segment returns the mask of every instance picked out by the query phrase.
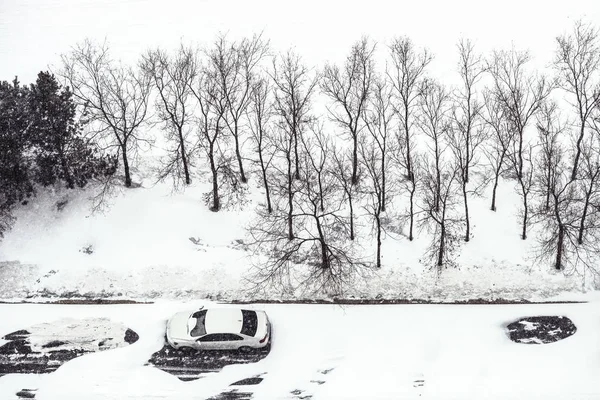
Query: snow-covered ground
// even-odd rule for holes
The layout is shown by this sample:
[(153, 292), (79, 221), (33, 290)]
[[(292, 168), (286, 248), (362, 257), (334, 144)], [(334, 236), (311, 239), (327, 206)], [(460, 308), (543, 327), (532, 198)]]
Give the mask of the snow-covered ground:
[[(106, 214), (90, 214), (89, 192), (67, 191), (42, 191), (39, 196), (16, 212), (16, 224), (0, 244), (0, 278), (4, 283), (0, 289), (0, 298), (11, 299), (42, 296), (77, 297), (82, 296), (145, 299), (163, 298), (180, 299), (209, 298), (222, 300), (259, 298), (278, 299), (286, 296), (274, 290), (259, 294), (248, 293), (246, 279), (256, 258), (239, 243), (248, 240), (246, 228), (261, 197), (257, 189), (252, 192), (254, 202), (241, 209), (212, 213), (201, 201), (202, 193), (208, 189), (205, 184), (196, 184), (182, 193), (171, 193), (170, 186), (141, 180), (145, 187), (126, 191), (115, 198)], [(440, 276), (421, 260), (430, 239), (423, 231), (413, 243), (403, 238), (386, 237), (383, 246), (383, 268), (356, 282), (338, 297), (421, 299), (439, 301), (474, 299), (577, 300), (585, 297), (594, 280), (575, 274), (566, 276), (547, 265), (536, 264), (532, 258), (535, 236), (524, 242), (518, 237), (519, 227), (517, 218), (518, 200), (511, 183), (505, 183), (499, 188), (497, 213), (490, 212), (487, 197), (473, 199), (471, 205), (474, 238), (462, 247), (458, 268), (447, 268)], [(364, 257), (373, 257), (367, 215), (358, 220), (363, 224), (364, 237), (362, 241)], [(302, 298), (307, 296), (299, 292), (286, 294), (288, 298)], [(62, 211), (57, 211), (56, 202), (68, 200)]]
[[(61, 54), (86, 37), (109, 42), (114, 56), (132, 64), (149, 47), (175, 48), (180, 41), (210, 43), (218, 32), (228, 32), (232, 39), (262, 31), (276, 53), (293, 46), (310, 67), (320, 68), (326, 61), (341, 62), (352, 43), (365, 33), (380, 43), (381, 53), (393, 36), (406, 35), (436, 55), (430, 73), (450, 84), (456, 79), (456, 43), (461, 37), (472, 38), (482, 53), (514, 44), (521, 49), (531, 49), (537, 67), (544, 69), (552, 58), (555, 37), (571, 27), (574, 20), (580, 18), (593, 22), (600, 20), (600, 8), (595, 0), (572, 0), (567, 7), (548, 6), (549, 2), (509, 0), (490, 9), (473, 0), (421, 2), (361, 1), (310, 1), (283, 6), (275, 0), (175, 1), (166, 6), (158, 0), (102, 1), (58, 0), (0, 1), (0, 79), (7, 80), (18, 74), (24, 84), (33, 81), (37, 72), (48, 66), (57, 71)], [(40, 191), (38, 197), (16, 210), (16, 224), (0, 243), (0, 299), (20, 299), (31, 296), (195, 299), (304, 298), (304, 292), (282, 293), (273, 290), (258, 294), (246, 293), (248, 272), (254, 260), (242, 245), (247, 238), (245, 229), (262, 197), (259, 191), (252, 187), (250, 203), (243, 209), (211, 213), (200, 199), (209, 190), (206, 180), (196, 176), (193, 185), (183, 193), (172, 193), (168, 184), (156, 184), (148, 173), (153, 155), (144, 153), (134, 180), (143, 187), (126, 191), (114, 198), (106, 214), (90, 215), (89, 192)], [(383, 243), (383, 268), (347, 286), (344, 292), (322, 295), (358, 298), (401, 298), (449, 301), (471, 299), (577, 300), (598, 286), (598, 277), (553, 271), (551, 266), (533, 262), (536, 233), (534, 228), (526, 242), (519, 239), (518, 200), (512, 183), (502, 182), (498, 194), (498, 213), (489, 211), (490, 188), (482, 197), (469, 200), (474, 238), (462, 248), (456, 269), (445, 270), (440, 276), (421, 260), (431, 237), (422, 231), (413, 242), (388, 236)], [(373, 259), (373, 239), (368, 218), (363, 215), (359, 220), (362, 239), (357, 241), (365, 258)], [(61, 212), (55, 205), (66, 200)], [(251, 187), (258, 179), (252, 176)]]
[[(149, 305), (88, 306), (50, 305), (0, 305), (0, 336), (31, 325), (66, 318), (107, 318), (121, 322), (139, 333), (140, 339), (132, 345), (114, 350), (91, 354), (72, 360), (49, 375), (6, 375), (0, 379), (0, 399), (13, 399), (16, 392), (24, 388), (39, 388), (36, 400), (67, 400), (84, 398), (90, 400), (165, 399), (206, 399), (232, 389), (230, 383), (262, 374), (263, 381), (255, 386), (244, 386), (240, 390), (254, 393), (254, 399), (292, 399), (312, 395), (312, 399), (444, 399), (476, 400), (485, 399), (600, 399), (600, 302), (592, 303), (539, 305), (418, 305), (356, 306), (310, 305), (255, 305), (249, 306), (267, 310), (274, 327), (272, 351), (266, 358), (254, 364), (234, 365), (195, 381), (184, 382), (151, 366), (144, 366), (151, 354), (162, 347), (165, 320), (176, 311), (201, 305), (196, 303), (161, 302)], [(577, 331), (574, 335), (556, 343), (541, 345), (513, 343), (509, 339), (504, 326), (522, 317), (537, 315), (564, 315), (575, 323)]]

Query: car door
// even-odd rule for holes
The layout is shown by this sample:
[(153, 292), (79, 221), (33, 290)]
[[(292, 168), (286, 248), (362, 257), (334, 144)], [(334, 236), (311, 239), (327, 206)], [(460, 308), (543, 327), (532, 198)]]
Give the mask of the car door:
[(207, 334), (197, 339), (197, 343), (200, 350), (214, 350), (219, 349), (219, 346), (222, 341), (221, 334)]
[(243, 340), (241, 336), (233, 334), (208, 334), (198, 339), (197, 342), (201, 350), (233, 350), (238, 348), (242, 346)]

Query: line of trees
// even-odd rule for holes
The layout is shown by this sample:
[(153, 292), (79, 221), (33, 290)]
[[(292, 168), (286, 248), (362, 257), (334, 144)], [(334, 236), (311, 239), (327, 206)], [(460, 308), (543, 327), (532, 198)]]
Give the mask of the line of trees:
[[(521, 201), (519, 237), (526, 241), (533, 224), (541, 226), (536, 255), (559, 270), (582, 265), (595, 272), (592, 263), (600, 253), (600, 51), (599, 31), (595, 26), (577, 21), (571, 31), (557, 37), (552, 75), (546, 76), (533, 69), (529, 52), (513, 47), (483, 56), (468, 39), (457, 43), (456, 87), (433, 79), (428, 71), (433, 55), (404, 36), (393, 39), (388, 45), (378, 45), (365, 36), (357, 41), (341, 65), (327, 63), (322, 69), (310, 68), (294, 50), (273, 55), (268, 42), (260, 35), (233, 41), (221, 35), (209, 46), (200, 50), (183, 45), (172, 54), (161, 49), (147, 50), (137, 65), (129, 67), (113, 59), (106, 43), (82, 42), (65, 55), (60, 73), (67, 86), (62, 88), (50, 74), (42, 75), (31, 88), (2, 82), (1, 140), (21, 147), (18, 152), (2, 151), (8, 161), (1, 164), (3, 213), (32, 193), (36, 183), (47, 185), (62, 181), (69, 187), (82, 186), (99, 174), (122, 176), (125, 188), (135, 186), (131, 176), (141, 148), (154, 146), (148, 133), (150, 126), (160, 126), (165, 146), (157, 180), (171, 179), (175, 188), (183, 188), (206, 170), (212, 187), (204, 200), (212, 212), (243, 201), (250, 182), (263, 188), (265, 199), (250, 230), (256, 247), (267, 259), (255, 268), (254, 283), (340, 289), (369, 268), (381, 268), (385, 235), (403, 236), (412, 241), (421, 229), (430, 232), (432, 240), (427, 252), (433, 268), (455, 263), (458, 248), (473, 237), (469, 200), (491, 189), (491, 213), (503, 206), (496, 193), (501, 178), (512, 182)], [(357, 241), (360, 225), (373, 227), (374, 259), (364, 259)], [(66, 112), (49, 104), (44, 90), (69, 105)], [(306, 266), (299, 278), (292, 282), (290, 270), (296, 265)], [(315, 114), (316, 103), (323, 100), (327, 106), (325, 115)], [(384, 66), (377, 63), (380, 51), (388, 55)], [(57, 123), (49, 123), (44, 114), (57, 114)]]

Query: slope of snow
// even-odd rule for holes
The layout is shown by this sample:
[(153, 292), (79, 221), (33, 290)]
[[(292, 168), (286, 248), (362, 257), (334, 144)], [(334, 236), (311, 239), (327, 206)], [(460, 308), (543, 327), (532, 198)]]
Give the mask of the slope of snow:
[[(152, 353), (162, 347), (165, 320), (176, 311), (199, 306), (199, 302), (184, 304), (165, 301), (150, 305), (97, 306), (0, 305), (0, 335), (32, 324), (64, 318), (106, 317), (121, 322), (140, 333), (140, 340), (131, 346), (81, 357), (68, 362), (50, 375), (38, 376), (8, 375), (0, 378), (0, 398), (12, 398), (15, 388), (39, 388), (36, 398), (40, 400), (60, 400), (82, 398), (93, 400), (207, 398), (232, 389), (230, 383), (261, 374), (264, 379), (258, 386), (244, 386), (244, 391), (254, 391), (254, 397), (261, 400), (298, 398), (292, 392), (317, 399), (516, 399), (529, 398), (552, 399), (599, 399), (600, 349), (600, 302), (584, 304), (520, 305), (489, 305), (477, 306), (457, 305), (341, 306), (323, 305), (255, 305), (249, 306), (266, 310), (274, 324), (272, 351), (265, 359), (253, 364), (233, 365), (195, 381), (186, 382), (145, 364)], [(565, 340), (545, 345), (519, 344), (509, 341), (505, 325), (522, 317), (533, 315), (565, 315), (575, 323), (578, 332)]]
[[(16, 283), (3, 286), (2, 298), (17, 298), (40, 294), (71, 296), (146, 298), (213, 298), (224, 299), (247, 298), (245, 278), (255, 258), (238, 244), (248, 240), (245, 226), (253, 218), (254, 208), (260, 200), (260, 193), (254, 190), (252, 198), (256, 200), (242, 209), (212, 213), (201, 201), (202, 193), (208, 190), (207, 185), (197, 184), (182, 193), (172, 194), (169, 185), (154, 185), (147, 188), (129, 190), (112, 200), (113, 204), (106, 214), (90, 214), (88, 192), (44, 191), (16, 213), (17, 221), (0, 246), (0, 260), (14, 260), (23, 264), (2, 265), (0, 272), (4, 281)], [(402, 237), (386, 237), (383, 247), (383, 268), (370, 274), (368, 278), (357, 282), (343, 295), (363, 298), (412, 298), (442, 300), (477, 298), (546, 299), (564, 292), (579, 292), (588, 288), (593, 281), (584, 282), (579, 276), (566, 277), (546, 266), (532, 263), (529, 258), (535, 242), (534, 237), (525, 242), (518, 237), (519, 227), (515, 215), (519, 204), (509, 182), (501, 186), (498, 196), (498, 213), (489, 212), (487, 198), (474, 199), (471, 206), (474, 238), (462, 248), (458, 268), (449, 268), (439, 275), (421, 258), (430, 239), (424, 231), (412, 243)], [(360, 242), (365, 258), (373, 257), (368, 218), (362, 215), (358, 220), (363, 226), (363, 238)], [(57, 211), (56, 202), (67, 200), (67, 204), (62, 211)], [(280, 293), (273, 291), (262, 295), (268, 298), (279, 298)], [(91, 245), (93, 253), (88, 254), (82, 250)]]
[[(157, 0), (101, 1), (59, 0), (0, 1), (0, 80), (19, 75), (23, 83), (34, 81), (36, 73), (48, 64), (57, 71), (61, 54), (86, 37), (109, 42), (114, 56), (132, 64), (147, 47), (175, 48), (180, 41), (210, 43), (218, 32), (227, 32), (232, 39), (262, 31), (276, 53), (293, 46), (310, 67), (320, 68), (326, 61), (341, 62), (352, 43), (365, 33), (380, 43), (379, 54), (385, 56), (387, 42), (397, 35), (409, 35), (417, 45), (427, 47), (436, 56), (429, 71), (449, 85), (456, 81), (456, 42), (462, 37), (474, 39), (479, 52), (514, 44), (519, 48), (532, 50), (535, 66), (543, 70), (552, 58), (555, 36), (570, 28), (574, 19), (600, 21), (600, 9), (594, 0), (572, 0), (568, 8), (548, 6), (548, 2), (510, 0), (492, 9), (479, 6), (475, 0), (412, 2), (337, 0), (324, 3), (311, 0), (298, 5), (281, 6), (276, 0), (174, 1), (167, 6)], [(210, 189), (202, 176), (183, 193), (173, 193), (168, 184), (154, 185), (149, 173), (157, 154), (143, 154), (135, 179), (143, 187), (125, 191), (113, 199), (107, 213), (90, 215), (89, 191), (41, 190), (37, 198), (16, 210), (17, 223), (0, 243), (0, 299), (17, 299), (31, 296), (153, 298), (274, 299), (308, 297), (301, 291), (286, 293), (272, 289), (260, 294), (249, 294), (247, 280), (251, 265), (260, 261), (243, 248), (248, 238), (245, 229), (262, 199), (261, 192), (251, 187), (250, 202), (243, 209), (211, 213), (202, 202), (202, 195)], [(520, 240), (517, 214), (520, 202), (511, 183), (503, 182), (498, 191), (498, 212), (489, 211), (489, 188), (483, 197), (470, 200), (474, 239), (462, 246), (456, 269), (447, 269), (439, 276), (422, 258), (431, 236), (421, 231), (412, 243), (405, 239), (406, 227), (393, 225), (401, 234), (383, 240), (383, 268), (353, 282), (341, 293), (319, 293), (320, 297), (405, 298), (440, 300), (482, 299), (572, 299), (599, 286), (598, 276), (580, 275), (582, 271), (557, 273), (548, 266), (534, 262), (535, 228), (527, 241)], [(373, 260), (374, 244), (368, 217), (359, 216), (361, 238), (356, 245), (363, 257)], [(394, 204), (397, 211), (406, 208), (406, 195)], [(68, 200), (64, 210), (58, 211), (55, 203)], [(159, 139), (162, 134), (155, 129), (152, 134)]]
[[(0, 290), (0, 297), (5, 299), (38, 296), (81, 297), (111, 297), (145, 299), (159, 298), (270, 299), (307, 297), (302, 291), (283, 293), (275, 288), (256, 294), (247, 292), (250, 268), (258, 259), (242, 244), (249, 240), (246, 228), (261, 200), (259, 190), (252, 190), (249, 203), (244, 208), (212, 213), (202, 202), (202, 193), (208, 189), (206, 184), (196, 184), (182, 193), (173, 193), (167, 184), (131, 189), (114, 198), (111, 208), (104, 214), (90, 214), (88, 192), (45, 191), (17, 211), (15, 225), (0, 245), (0, 276), (6, 284)], [(452, 301), (477, 298), (492, 299), (498, 298), (538, 300), (558, 298), (571, 299), (594, 288), (594, 280), (574, 274), (569, 276), (531, 260), (532, 250), (536, 243), (534, 234), (526, 241), (519, 240), (517, 214), (518, 203), (510, 183), (504, 183), (498, 193), (498, 213), (490, 212), (487, 198), (473, 199), (471, 204), (474, 238), (462, 246), (457, 268), (447, 268), (439, 275), (422, 256), (431, 238), (422, 231), (412, 243), (402, 236), (388, 236), (383, 242), (383, 267), (358, 280), (343, 293), (318, 293), (317, 297), (400, 298)], [(360, 216), (362, 257), (373, 260), (373, 241), (367, 216)], [(60, 212), (56, 208), (56, 201), (69, 201)], [(91, 255), (84, 251), (90, 245)]]

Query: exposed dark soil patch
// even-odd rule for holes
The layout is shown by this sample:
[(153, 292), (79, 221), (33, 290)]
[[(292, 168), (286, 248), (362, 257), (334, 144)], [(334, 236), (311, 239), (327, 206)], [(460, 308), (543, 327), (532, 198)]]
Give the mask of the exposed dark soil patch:
[(193, 380), (201, 378), (201, 375), (210, 372), (216, 372), (228, 365), (253, 363), (261, 360), (269, 354), (271, 346), (246, 352), (232, 351), (198, 351), (186, 352), (174, 349), (166, 343), (162, 349), (152, 355), (148, 363), (164, 371), (177, 376), (180, 380), (187, 381)]
[(566, 338), (572, 335), (576, 332), (577, 328), (569, 318), (562, 316), (534, 316), (520, 319), (507, 325), (508, 334), (511, 340), (518, 343), (533, 344), (541, 344), (552, 343)]
[(256, 385), (262, 382), (263, 378), (259, 376), (254, 376), (256, 377), (247, 378), (233, 383), (229, 386), (253, 385)]
[(134, 331), (128, 328), (125, 333), (124, 340), (126, 343), (131, 344), (132, 344), (138, 341), (139, 339), (139, 335)]
[[(20, 330), (7, 334), (2, 338), (9, 341), (0, 347), (0, 376), (12, 373), (50, 373), (66, 362), (82, 355), (96, 351), (102, 351), (125, 346), (138, 340), (139, 336), (133, 330), (122, 328), (121, 333), (126, 330), (122, 338), (94, 336), (100, 326), (106, 322), (115, 324), (107, 320), (99, 320), (85, 319), (78, 324), (78, 320), (68, 319), (40, 325), (26, 330)], [(97, 330), (86, 331), (88, 325)], [(42, 331), (37, 335), (41, 328), (48, 329), (52, 331)], [(81, 335), (69, 335), (79, 331)], [(35, 346), (32, 342), (32, 337), (35, 337)], [(92, 323), (95, 321), (99, 322), (96, 326)], [(58, 339), (52, 334), (59, 335)], [(22, 394), (27, 395), (25, 389)]]
[(215, 397), (212, 397), (207, 400), (250, 400), (252, 397), (252, 393), (240, 392), (239, 392), (235, 390), (231, 390), (233, 391), (224, 392)]
[(31, 399), (35, 398), (37, 389), (22, 389), (22, 390), (16, 393), (16, 396), (21, 399)]

